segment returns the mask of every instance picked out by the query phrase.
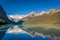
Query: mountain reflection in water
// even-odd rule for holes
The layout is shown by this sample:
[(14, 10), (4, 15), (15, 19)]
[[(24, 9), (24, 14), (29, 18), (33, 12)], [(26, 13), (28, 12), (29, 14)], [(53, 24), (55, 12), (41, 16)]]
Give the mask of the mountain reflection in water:
[[(40, 35), (38, 35), (38, 34), (34, 36), (28, 32), (23, 30), (20, 28), (18, 27), (20, 26), (15, 25), (17, 26), (12, 27), (14, 28), (9, 28), (5, 34), (2, 40), (53, 40), (49, 37), (44, 37)], [(32, 35), (32, 36), (31, 37), (31, 35)]]

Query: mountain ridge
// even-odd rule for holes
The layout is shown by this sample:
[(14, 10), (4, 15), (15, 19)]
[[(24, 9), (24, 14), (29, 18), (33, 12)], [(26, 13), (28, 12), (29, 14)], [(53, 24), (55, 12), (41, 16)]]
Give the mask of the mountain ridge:
[(59, 19), (60, 15), (60, 9), (58, 10), (51, 10), (47, 12), (43, 12), (43, 14), (41, 15), (36, 16), (28, 19), (29, 20), (25, 20), (23, 24), (28, 24), (26, 25), (31, 24), (31, 25), (34, 24), (60, 24), (60, 17)]

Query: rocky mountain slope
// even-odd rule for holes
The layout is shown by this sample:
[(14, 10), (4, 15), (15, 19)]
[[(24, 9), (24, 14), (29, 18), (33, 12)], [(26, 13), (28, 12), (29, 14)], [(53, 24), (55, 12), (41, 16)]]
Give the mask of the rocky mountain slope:
[[(28, 24), (26, 25), (30, 24), (28, 25), (32, 24), (30, 25), (35, 24), (60, 24), (60, 10), (57, 10), (53, 9), (47, 12), (42, 12), (38, 14), (40, 15), (32, 17), (27, 20), (25, 20), (23, 24), (25, 25)], [(32, 14), (33, 14), (33, 13), (32, 12)]]

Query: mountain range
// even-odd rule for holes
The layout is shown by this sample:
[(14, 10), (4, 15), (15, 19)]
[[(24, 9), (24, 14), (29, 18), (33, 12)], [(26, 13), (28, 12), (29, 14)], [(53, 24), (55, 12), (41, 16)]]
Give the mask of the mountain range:
[(23, 16), (19, 15), (20, 16), (16, 15), (8, 15), (8, 17), (6, 13), (0, 4), (0, 24), (3, 23), (20, 23), (18, 22), (25, 21), (22, 23), (26, 25), (27, 23), (27, 25), (30, 24), (28, 25), (33, 24), (60, 24), (60, 17), (59, 19), (60, 15), (60, 9), (56, 10), (57, 9), (52, 9), (47, 12), (43, 11), (39, 13), (37, 13), (33, 11), (32, 12), (28, 14)]
[(25, 25), (29, 25), (32, 24), (30, 25), (41, 24), (55, 24), (53, 25), (58, 24), (60, 24), (60, 9), (58, 10), (52, 9), (47, 12), (43, 11), (41, 13), (37, 13), (33, 12), (28, 16), (24, 18), (28, 20), (25, 20), (23, 24)]

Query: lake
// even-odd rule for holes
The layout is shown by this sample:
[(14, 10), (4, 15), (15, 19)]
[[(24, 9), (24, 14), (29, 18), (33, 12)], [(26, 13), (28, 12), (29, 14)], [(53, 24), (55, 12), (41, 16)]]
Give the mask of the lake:
[[(23, 26), (18, 24), (17, 25), (15, 24), (9, 24), (5, 25), (0, 25), (0, 40), (52, 40), (52, 38), (48, 36), (42, 35), (44, 34), (36, 33), (34, 35), (31, 33), (30, 32), (32, 31), (29, 32), (23, 29), (27, 29)], [(10, 28), (11, 28), (11, 29), (10, 30)]]

